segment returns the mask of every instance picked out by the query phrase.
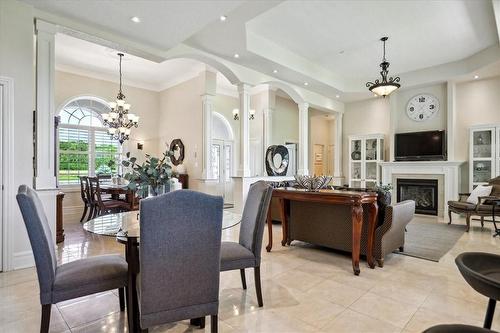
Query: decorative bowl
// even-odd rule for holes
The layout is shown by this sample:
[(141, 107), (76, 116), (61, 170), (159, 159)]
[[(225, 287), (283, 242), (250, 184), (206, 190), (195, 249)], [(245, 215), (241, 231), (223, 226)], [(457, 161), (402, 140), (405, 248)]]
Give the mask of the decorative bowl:
[(299, 187), (306, 189), (306, 191), (315, 192), (319, 191), (321, 189), (325, 188), (332, 179), (332, 177), (323, 175), (324, 176), (316, 176), (316, 177), (304, 175), (294, 175), (295, 178)]

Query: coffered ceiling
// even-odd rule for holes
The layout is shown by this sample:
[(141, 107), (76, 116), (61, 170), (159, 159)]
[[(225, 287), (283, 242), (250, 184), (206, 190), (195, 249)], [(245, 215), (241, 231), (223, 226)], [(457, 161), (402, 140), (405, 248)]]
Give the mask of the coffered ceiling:
[[(500, 60), (500, 49), (497, 23), (500, 19), (500, 0), (464, 0), (348, 1), (173, 1), (85, 1), (25, 0), (37, 8), (40, 13), (55, 20), (64, 17), (115, 35), (147, 48), (158, 56), (158, 61), (162, 62), (162, 54), (181, 44), (206, 52), (329, 97), (347, 101), (371, 97), (363, 83), (377, 78), (382, 54), (380, 37), (388, 35), (387, 57), (391, 64), (390, 75), (401, 75), (403, 88), (468, 76)], [(132, 15), (141, 18), (141, 23), (130, 22)], [(222, 14), (228, 17), (224, 22), (219, 19)]]

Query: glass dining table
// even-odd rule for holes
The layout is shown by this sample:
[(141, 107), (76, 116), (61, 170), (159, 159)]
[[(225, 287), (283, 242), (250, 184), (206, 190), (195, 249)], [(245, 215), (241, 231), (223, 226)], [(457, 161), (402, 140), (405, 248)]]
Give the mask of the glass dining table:
[[(116, 237), (118, 242), (125, 245), (125, 255), (128, 266), (128, 275), (127, 296), (126, 298), (128, 323), (130, 332), (140, 332), (138, 304), (137, 293), (136, 289), (137, 283), (137, 275), (140, 271), (139, 254), (140, 232), (140, 216), (139, 211), (129, 211), (101, 216), (88, 221), (83, 226), (84, 230), (95, 234), (107, 236)], [(224, 210), (223, 213), (222, 230), (228, 229), (237, 225), (241, 222), (241, 215)], [(198, 319), (192, 319), (191, 322), (194, 326), (199, 324)]]

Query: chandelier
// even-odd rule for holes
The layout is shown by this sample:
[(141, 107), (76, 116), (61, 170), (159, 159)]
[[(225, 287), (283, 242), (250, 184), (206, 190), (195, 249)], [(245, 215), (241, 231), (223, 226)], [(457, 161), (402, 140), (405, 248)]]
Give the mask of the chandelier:
[(139, 116), (137, 116), (129, 112), (131, 105), (125, 102), (125, 96), (122, 92), (122, 59), (124, 55), (123, 53), (118, 53), (119, 59), (119, 75), (120, 79), (119, 86), (119, 90), (116, 101), (110, 102), (108, 104), (111, 109), (111, 112), (102, 114), (105, 126), (109, 127), (108, 132), (111, 136), (112, 139), (118, 140), (120, 144), (129, 139), (130, 132), (132, 127), (138, 127)]
[(383, 37), (380, 39), (383, 43), (383, 57), (382, 62), (379, 66), (383, 69), (380, 73), (382, 77), (382, 80), (376, 79), (375, 82), (367, 82), (365, 87), (368, 87), (370, 91), (376, 94), (376, 95), (386, 97), (394, 91), (400, 88), (400, 77), (391, 77), (387, 78), (388, 74), (388, 70), (390, 63), (386, 60), (385, 55), (386, 51), (385, 48), (385, 44), (389, 37)]

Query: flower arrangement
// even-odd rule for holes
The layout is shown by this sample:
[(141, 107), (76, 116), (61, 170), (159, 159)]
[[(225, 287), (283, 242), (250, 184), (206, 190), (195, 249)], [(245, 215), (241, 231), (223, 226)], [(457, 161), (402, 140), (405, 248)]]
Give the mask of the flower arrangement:
[(137, 191), (143, 197), (147, 196), (148, 190), (150, 195), (157, 195), (162, 193), (162, 189), (168, 184), (172, 175), (172, 168), (170, 158), (173, 154), (173, 152), (167, 149), (161, 158), (155, 157), (148, 154), (145, 155), (146, 159), (142, 164), (137, 164), (137, 157), (130, 157), (130, 152), (126, 152), (126, 159), (121, 162), (123, 166), (129, 169), (124, 178), (129, 181), (128, 187), (130, 190)]

